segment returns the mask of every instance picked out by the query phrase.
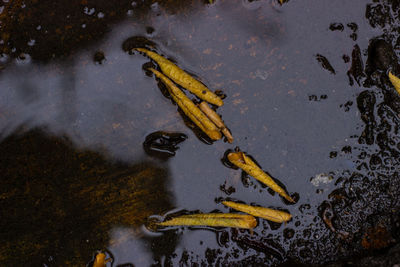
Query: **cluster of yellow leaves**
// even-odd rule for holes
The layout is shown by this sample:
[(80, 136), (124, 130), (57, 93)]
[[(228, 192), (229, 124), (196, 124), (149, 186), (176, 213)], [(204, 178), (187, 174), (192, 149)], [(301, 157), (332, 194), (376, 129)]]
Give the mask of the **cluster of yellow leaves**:
[(221, 132), (226, 136), (229, 143), (233, 143), (233, 137), (217, 113), (210, 108), (206, 102), (202, 102), (198, 108), (174, 83), (174, 82), (191, 92), (201, 99), (217, 106), (222, 106), (223, 102), (221, 98), (211, 91), (203, 84), (194, 78), (169, 60), (151, 51), (144, 48), (136, 48), (137, 51), (144, 53), (158, 64), (163, 73), (151, 68), (149, 70), (153, 72), (166, 86), (173, 99), (187, 116), (205, 133), (213, 140), (218, 140), (222, 137)]
[(222, 106), (223, 102), (221, 98), (207, 88), (207, 87), (169, 60), (161, 56), (156, 53), (143, 48), (136, 48), (136, 50), (144, 53), (156, 62), (159, 66), (162, 71), (167, 77), (171, 79), (176, 83), (187, 89), (201, 99), (206, 101), (217, 106)]
[(200, 226), (223, 227), (231, 227), (247, 229), (252, 229), (257, 226), (257, 220), (252, 216), (258, 217), (279, 223), (287, 222), (291, 219), (291, 215), (286, 212), (263, 207), (259, 207), (227, 201), (223, 201), (222, 204), (239, 211), (246, 213), (246, 215), (241, 214), (223, 213), (196, 214), (179, 216), (156, 224), (159, 226)]
[(256, 217), (258, 217), (266, 219), (274, 222), (281, 223), (289, 221), (291, 219), (291, 215), (288, 213), (283, 211), (262, 207), (257, 207), (244, 204), (237, 203), (230, 201), (223, 201), (222, 203), (227, 206), (240, 211), (247, 213)]
[[(137, 51), (144, 53), (158, 64), (162, 72), (156, 70), (152, 68), (148, 69), (165, 84), (172, 98), (186, 115), (205, 133), (213, 140), (217, 140), (222, 137), (221, 133), (225, 135), (229, 143), (233, 143), (233, 137), (223, 122), (221, 118), (206, 102), (219, 106), (223, 105), (222, 99), (212, 92), (203, 84), (191, 76), (172, 62), (156, 53), (144, 48), (136, 48)], [(205, 214), (206, 213), (179, 216), (163, 222), (156, 223), (157, 226), (200, 226), (223, 227), (231, 227), (248, 229), (252, 229), (257, 226), (257, 221), (253, 216), (262, 218), (279, 223), (287, 222), (291, 219), (291, 215), (283, 211), (237, 203), (229, 201), (224, 201), (223, 204), (229, 207), (248, 214), (215, 213)], [(236, 152), (228, 154), (229, 161), (255, 178), (268, 186), (290, 202), (295, 202), (269, 175), (264, 172), (248, 157), (242, 152)], [(197, 105), (192, 102), (175, 83), (188, 90), (204, 101)]]
[(166, 86), (169, 92), (173, 99), (187, 116), (205, 133), (213, 140), (218, 140), (221, 138), (221, 134), (219, 130), (213, 122), (192, 102), (174, 83), (163, 74), (158, 71), (154, 69), (150, 68), (149, 70), (153, 72)]

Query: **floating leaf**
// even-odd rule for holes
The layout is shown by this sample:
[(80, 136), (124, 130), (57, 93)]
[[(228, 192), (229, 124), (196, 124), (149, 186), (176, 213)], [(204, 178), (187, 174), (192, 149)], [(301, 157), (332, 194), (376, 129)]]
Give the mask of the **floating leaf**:
[(187, 116), (205, 133), (213, 140), (218, 140), (222, 137), (220, 131), (212, 121), (191, 101), (173, 82), (164, 75), (158, 71), (154, 69), (150, 68), (149, 70), (153, 72), (167, 87), (173, 99)]
[(230, 132), (227, 128), (219, 115), (213, 110), (212, 110), (206, 102), (201, 102), (199, 105), (200, 110), (204, 112), (204, 113), (221, 131), (226, 137), (229, 143), (232, 143), (233, 141), (233, 137)]
[(390, 71), (389, 73), (389, 78), (391, 82), (395, 88), (398, 93), (400, 94), (400, 78), (399, 78), (391, 73)]
[(291, 219), (291, 215), (288, 213), (283, 211), (271, 209), (269, 208), (252, 206), (244, 204), (237, 203), (230, 201), (224, 201), (221, 203), (236, 210), (241, 211), (247, 213), (251, 215), (269, 220), (275, 222), (280, 223), (289, 221)]
[(93, 264), (93, 267), (105, 267), (107, 262), (111, 261), (111, 259), (106, 259), (106, 255), (103, 253), (98, 253), (95, 258), (95, 260)]
[(284, 189), (279, 186), (270, 176), (263, 171), (248, 157), (242, 152), (233, 152), (228, 154), (228, 160), (236, 166), (242, 169), (247, 173), (266, 185), (290, 202), (294, 203), (295, 201), (286, 193)]
[(159, 65), (161, 69), (164, 74), (175, 82), (191, 92), (200, 98), (210, 103), (218, 106), (222, 106), (223, 102), (221, 98), (211, 91), (203, 84), (181, 69), (169, 60), (161, 56), (154, 52), (148, 50), (144, 48), (135, 48), (136, 50), (144, 53), (152, 59)]
[(230, 227), (237, 228), (252, 229), (257, 226), (257, 221), (253, 216), (249, 215), (238, 214), (220, 213), (212, 213), (208, 214), (199, 214), (185, 215), (173, 218), (170, 220), (163, 222), (157, 224), (163, 226), (200, 226), (223, 227)]

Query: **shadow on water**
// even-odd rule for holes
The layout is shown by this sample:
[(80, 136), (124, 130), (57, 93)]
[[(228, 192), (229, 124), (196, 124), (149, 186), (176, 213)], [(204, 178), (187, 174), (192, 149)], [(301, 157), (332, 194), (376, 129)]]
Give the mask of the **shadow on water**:
[[(96, 250), (104, 250), (110, 243), (110, 228), (118, 226), (133, 229), (141, 227), (150, 215), (159, 214), (171, 209), (173, 200), (167, 188), (170, 181), (170, 175), (167, 168), (154, 165), (150, 162), (143, 161), (132, 164), (119, 163), (108, 160), (97, 152), (75, 148), (67, 137), (54, 137), (42, 130), (35, 129), (27, 132), (16, 133), (0, 142), (0, 161), (1, 179), (0, 200), (1, 206), (0, 237), (3, 241), (0, 246), (0, 261), (7, 266), (40, 266), (44, 264), (48, 266), (84, 266)], [(172, 237), (168, 237), (168, 248), (161, 249), (151, 243), (162, 243), (163, 236), (148, 241), (139, 235), (137, 242), (149, 243), (142, 245), (148, 248), (155, 258), (160, 257), (160, 251), (172, 251), (177, 241)]]

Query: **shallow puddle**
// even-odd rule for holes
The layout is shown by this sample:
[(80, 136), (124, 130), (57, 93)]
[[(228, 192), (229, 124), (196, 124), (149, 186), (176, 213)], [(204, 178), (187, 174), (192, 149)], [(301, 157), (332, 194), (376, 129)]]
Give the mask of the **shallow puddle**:
[[(386, 67), (379, 66), (373, 40), (381, 39), (394, 46), (394, 57), (399, 54), (397, 15), (400, 7), (388, 1), (290, 1), (281, 5), (276, 1), (238, 1), (218, 0), (212, 4), (200, 1), (122, 1), (115, 5), (106, 1), (38, 2), (3, 1), (0, 16), (2, 32), (0, 46), (0, 199), (2, 210), (0, 214), (0, 259), (7, 267), (31, 263), (36, 266), (85, 266), (100, 250), (113, 260), (112, 266), (261, 264), (278, 265), (287, 262), (322, 264), (388, 247), (398, 241), (399, 206), (400, 100), (386, 76)], [(217, 109), (235, 138), (233, 145), (223, 140), (211, 142), (179, 112), (158, 81), (145, 70), (151, 60), (130, 48), (140, 45), (150, 47), (196, 77), (213, 91), (221, 89), (226, 96), (223, 106)], [(146, 228), (149, 219), (174, 213), (201, 212), (230, 212), (220, 201), (226, 199), (287, 210), (294, 219), (282, 225), (259, 219), (254, 232), (227, 228), (181, 227), (154, 232)], [(224, 154), (235, 146), (251, 155), (259, 165), (296, 197), (297, 203), (289, 204), (262, 184), (238, 170), (227, 167), (223, 160)]]

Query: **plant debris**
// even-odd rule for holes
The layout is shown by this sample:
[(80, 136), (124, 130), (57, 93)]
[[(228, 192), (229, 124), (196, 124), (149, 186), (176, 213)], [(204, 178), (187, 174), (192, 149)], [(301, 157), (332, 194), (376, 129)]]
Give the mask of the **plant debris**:
[(135, 48), (138, 52), (143, 52), (157, 63), (165, 75), (184, 88), (188, 90), (197, 96), (201, 99), (218, 106), (224, 105), (222, 99), (212, 92), (203, 84), (181, 69), (169, 60), (161, 56), (154, 52), (148, 50), (144, 48)]
[(184, 215), (167, 220), (168, 221), (158, 223), (159, 226), (200, 226), (223, 227), (228, 227), (248, 229), (254, 229), (257, 225), (257, 221), (253, 216), (249, 215), (236, 214), (224, 213), (211, 213), (207, 214), (200, 214)]
[(278, 223), (286, 222), (290, 220), (292, 216), (288, 213), (283, 211), (271, 209), (269, 208), (252, 206), (244, 204), (232, 202), (233, 201), (224, 201), (221, 203), (236, 210), (238, 210), (247, 213), (256, 217), (264, 218), (265, 219)]
[(105, 267), (107, 262), (110, 262), (111, 260), (110, 258), (106, 259), (106, 255), (103, 253), (98, 253), (95, 258), (94, 262), (92, 266), (95, 267)]
[(187, 116), (205, 133), (213, 140), (219, 140), (222, 136), (219, 130), (213, 122), (192, 102), (172, 81), (160, 72), (152, 68), (148, 69), (153, 72), (167, 87), (173, 99)]
[(242, 152), (232, 152), (227, 155), (228, 160), (233, 164), (238, 167), (242, 169), (247, 173), (266, 185), (290, 202), (295, 203), (295, 201), (286, 193), (284, 189), (277, 184), (269, 175), (262, 170), (247, 156)]
[(400, 93), (400, 78), (398, 78), (398, 77), (394, 75), (389, 71), (389, 74), (388, 75), (391, 82), (394, 87), (398, 93), (399, 95)]
[(199, 105), (200, 110), (204, 112), (204, 113), (211, 121), (215, 123), (215, 124), (221, 131), (227, 139), (227, 140), (229, 143), (233, 143), (234, 140), (232, 135), (228, 128), (227, 128), (219, 115), (212, 109), (209, 106), (206, 102), (201, 102)]

